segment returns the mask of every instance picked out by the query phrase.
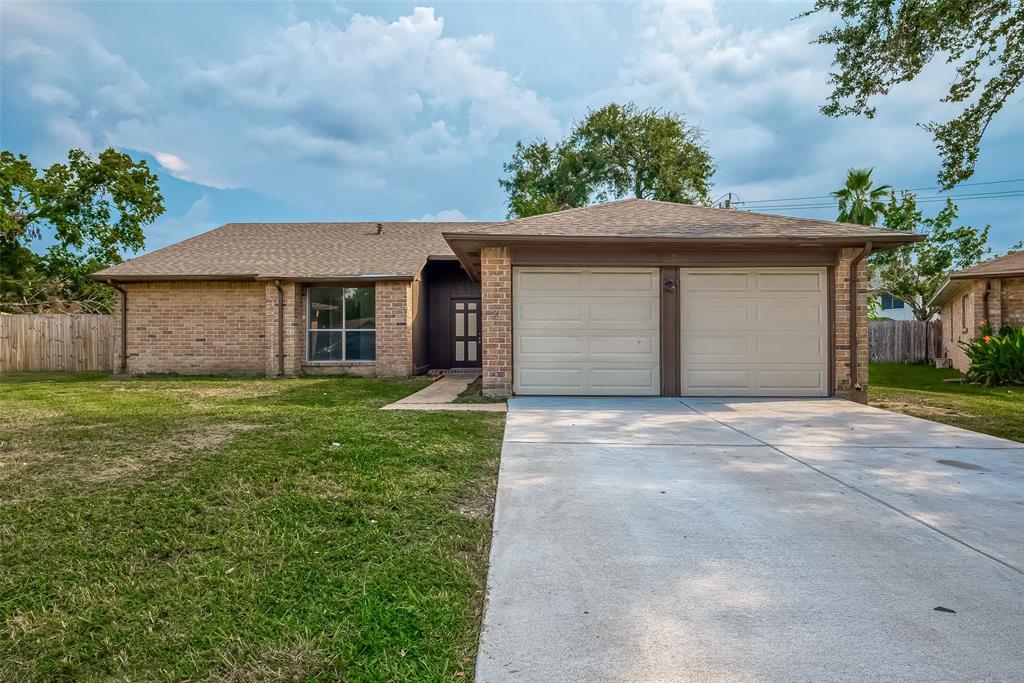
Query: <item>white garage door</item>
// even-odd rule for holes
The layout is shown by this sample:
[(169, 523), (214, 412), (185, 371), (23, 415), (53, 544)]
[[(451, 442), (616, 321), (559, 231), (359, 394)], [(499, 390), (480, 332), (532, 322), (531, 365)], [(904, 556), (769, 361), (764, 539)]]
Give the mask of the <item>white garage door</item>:
[(682, 394), (692, 396), (825, 396), (828, 388), (827, 277), (825, 268), (775, 268), (717, 269), (681, 269), (681, 334)]
[(513, 391), (519, 394), (574, 395), (656, 395), (660, 392), (659, 345), (660, 277), (657, 269), (631, 268), (557, 268), (521, 267), (514, 270), (513, 289), (514, 318)]

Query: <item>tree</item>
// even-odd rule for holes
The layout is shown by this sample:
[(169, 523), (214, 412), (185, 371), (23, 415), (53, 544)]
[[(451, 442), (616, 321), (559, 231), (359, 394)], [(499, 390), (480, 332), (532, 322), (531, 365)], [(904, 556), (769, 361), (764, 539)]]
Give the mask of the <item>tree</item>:
[(915, 194), (903, 191), (899, 197), (892, 196), (884, 212), (884, 224), (886, 228), (925, 235), (927, 240), (873, 254), (869, 261), (873, 281), (878, 281), (880, 290), (907, 302), (918, 320), (930, 320), (939, 310), (928, 304), (939, 288), (950, 270), (966, 268), (980, 261), (986, 250), (989, 226), (980, 229), (968, 226), (954, 227), (957, 216), (957, 208), (950, 199), (934, 218), (923, 218), (917, 207)]
[(587, 205), (593, 201), (605, 201), (627, 196), (685, 203), (707, 203), (714, 163), (704, 143), (704, 130), (689, 124), (680, 116), (655, 109), (640, 109), (634, 104), (613, 104), (589, 112), (584, 120), (576, 123), (568, 136), (557, 143), (539, 140), (527, 145), (517, 142), (512, 160), (502, 167), (511, 176), (498, 181), (508, 195), (508, 217), (521, 217)]
[[(103, 150), (95, 159), (82, 150), (69, 150), (67, 164), (57, 163), (41, 171), (36, 169), (26, 156), (0, 151), (0, 282), (3, 292), (0, 307), (15, 310), (74, 310), (74, 301), (90, 310), (109, 310), (112, 300), (110, 289), (88, 279), (88, 274), (121, 260), (123, 253), (140, 250), (145, 245), (142, 226), (152, 222), (165, 211), (157, 179), (144, 160), (135, 161), (128, 155), (112, 149)], [(42, 242), (52, 245), (40, 255), (34, 249)]]
[(883, 185), (873, 188), (871, 176), (873, 169), (849, 169), (844, 187), (832, 193), (839, 201), (839, 210), (837, 221), (872, 226), (877, 224), (879, 215), (885, 210), (887, 198), (891, 196), (892, 189), (891, 185)]
[(877, 113), (871, 98), (887, 94), (895, 86), (912, 80), (939, 55), (955, 67), (955, 76), (942, 102), (964, 105), (957, 116), (943, 123), (931, 122), (922, 125), (932, 134), (941, 159), (939, 181), (946, 190), (972, 176), (986, 127), (1024, 80), (1024, 8), (1019, 0), (815, 0), (814, 6), (804, 16), (820, 12), (837, 13), (843, 23), (819, 35), (816, 42), (835, 46), (834, 65), (839, 69), (829, 76), (833, 90), (822, 110), (828, 116), (863, 115), (870, 119)]

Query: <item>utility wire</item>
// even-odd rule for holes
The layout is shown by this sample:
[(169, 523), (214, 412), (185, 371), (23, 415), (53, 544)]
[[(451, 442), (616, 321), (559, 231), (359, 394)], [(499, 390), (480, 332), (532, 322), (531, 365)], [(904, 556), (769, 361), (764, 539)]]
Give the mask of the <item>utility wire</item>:
[[(790, 198), (764, 199), (760, 200), (733, 201), (732, 205), (739, 205), (758, 204), (821, 199), (834, 199), (834, 194)], [(1024, 178), (1018, 178), (1016, 179), (1010, 179), (978, 182), (974, 183), (964, 183), (957, 186), (957, 188), (964, 187), (1013, 183), (1024, 182)], [(913, 191), (919, 191), (931, 189), (941, 189), (941, 185), (924, 187), (896, 189), (892, 192)]]

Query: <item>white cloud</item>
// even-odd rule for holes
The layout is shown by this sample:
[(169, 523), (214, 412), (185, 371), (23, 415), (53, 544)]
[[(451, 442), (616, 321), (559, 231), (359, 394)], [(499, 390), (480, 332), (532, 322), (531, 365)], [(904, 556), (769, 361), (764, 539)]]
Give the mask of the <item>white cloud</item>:
[(200, 198), (194, 201), (184, 213), (178, 216), (164, 216), (146, 229), (147, 237), (146, 251), (151, 251), (190, 236), (196, 235), (209, 230), (216, 226), (213, 216), (213, 202), (208, 194), (203, 194)]
[(937, 99), (935, 79), (928, 75), (904, 90), (888, 95), (876, 119), (829, 119), (818, 111), (829, 93), (830, 49), (812, 42), (825, 24), (817, 17), (796, 20), (776, 29), (742, 29), (723, 23), (712, 0), (650, 6), (644, 16), (635, 51), (626, 55), (614, 85), (588, 98), (589, 106), (600, 106), (611, 100), (631, 100), (676, 111), (708, 132), (710, 149), (720, 169), (715, 180), (715, 191), (737, 190), (744, 199), (780, 196), (792, 189), (828, 182), (837, 185), (850, 165), (875, 165), (894, 175), (918, 167), (932, 153), (929, 137), (913, 123)]
[(184, 95), (194, 108), (237, 112), (248, 137), (289, 158), (317, 163), (379, 164), (389, 161), (401, 164), (459, 160), (476, 154), (504, 130), (519, 135), (552, 134), (559, 127), (547, 104), (508, 73), (485, 63), (493, 41), (485, 36), (458, 38), (444, 36), (444, 21), (430, 8), (419, 8), (393, 22), (356, 14), (343, 27), (329, 21), (295, 23), (262, 42), (258, 49), (234, 61), (190, 68), (185, 80)]
[(426, 214), (417, 219), (411, 219), (415, 222), (460, 222), (470, 220), (463, 212), (457, 209), (446, 209), (433, 214)]

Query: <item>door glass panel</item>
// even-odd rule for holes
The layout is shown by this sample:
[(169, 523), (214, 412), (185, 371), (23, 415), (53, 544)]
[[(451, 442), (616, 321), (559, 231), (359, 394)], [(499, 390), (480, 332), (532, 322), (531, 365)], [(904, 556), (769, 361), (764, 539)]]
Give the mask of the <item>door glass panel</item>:
[(456, 303), (455, 307), (457, 311), (461, 311), (464, 310), (464, 304), (462, 303)]
[(473, 362), (477, 360), (477, 341), (470, 341), (467, 343), (468, 351), (468, 361)]
[(455, 315), (455, 337), (461, 337), (465, 336), (465, 313), (457, 312)]
[(476, 336), (477, 332), (477, 315), (474, 311), (467, 314), (467, 328), (468, 326), (467, 336)]
[(461, 342), (457, 342), (455, 345), (455, 360), (458, 362), (463, 362), (465, 359), (465, 344)]

